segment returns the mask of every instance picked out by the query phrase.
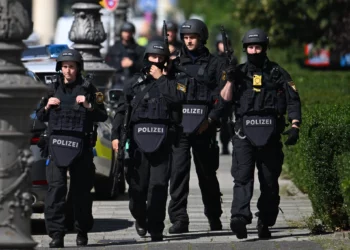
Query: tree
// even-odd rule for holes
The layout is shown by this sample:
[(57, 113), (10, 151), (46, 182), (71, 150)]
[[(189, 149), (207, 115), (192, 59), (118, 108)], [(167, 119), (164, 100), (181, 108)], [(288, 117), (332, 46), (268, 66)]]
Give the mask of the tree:
[(319, 42), (329, 44), (335, 44), (345, 33), (350, 34), (344, 29), (350, 29), (349, 24), (346, 28), (342, 24), (343, 19), (349, 20), (349, 4), (347, 0), (325, 0), (321, 1), (307, 0), (265, 0), (261, 1), (253, 0), (237, 0), (234, 14), (244, 25), (248, 25), (252, 27), (259, 27), (267, 31), (271, 39), (271, 43), (280, 47), (285, 47), (290, 45), (295, 42), (300, 44), (312, 42)]

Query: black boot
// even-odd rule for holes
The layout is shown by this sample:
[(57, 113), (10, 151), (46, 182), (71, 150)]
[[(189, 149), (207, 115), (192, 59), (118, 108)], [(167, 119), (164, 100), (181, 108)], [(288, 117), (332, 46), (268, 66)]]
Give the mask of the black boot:
[(163, 235), (160, 231), (160, 233), (150, 233), (151, 237), (151, 240), (154, 241), (163, 241)]
[(136, 230), (138, 235), (142, 237), (146, 235), (147, 233), (146, 222), (143, 222), (136, 220), (135, 225)]
[(223, 145), (222, 150), (222, 155), (229, 155), (230, 153), (228, 147), (228, 145)]
[(88, 243), (88, 237), (87, 233), (80, 232), (79, 231), (77, 235), (76, 242), (77, 246), (86, 246)]
[(218, 231), (222, 230), (222, 224), (220, 218), (211, 218), (210, 220), (209, 218), (210, 230), (213, 231)]
[(60, 235), (59, 236), (55, 236), (53, 237), (51, 242), (49, 244), (49, 248), (64, 248), (64, 237)]
[(263, 223), (259, 218), (258, 221), (257, 225), (258, 235), (259, 239), (270, 239), (271, 237), (271, 233), (268, 226)]
[(180, 221), (176, 221), (169, 229), (169, 234), (176, 234), (185, 233), (189, 232), (188, 225), (188, 223), (185, 223)]
[(247, 237), (247, 231), (246, 227), (247, 221), (242, 217), (235, 217), (231, 219), (230, 226), (231, 230), (235, 233), (237, 238), (240, 239), (248, 238)]

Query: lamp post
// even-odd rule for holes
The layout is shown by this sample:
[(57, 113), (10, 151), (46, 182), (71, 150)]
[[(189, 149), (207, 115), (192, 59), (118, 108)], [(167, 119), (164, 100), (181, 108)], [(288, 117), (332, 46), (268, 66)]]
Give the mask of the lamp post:
[(82, 54), (84, 62), (84, 71), (94, 74), (93, 75), (92, 83), (102, 92), (106, 92), (104, 91), (111, 86), (111, 78), (115, 71), (116, 70), (104, 63), (100, 53), (101, 43), (107, 38), (101, 19), (101, 14), (98, 12), (101, 10), (101, 6), (96, 3), (90, 2), (81, 2), (73, 4), (72, 9), (74, 13), (74, 20), (69, 35), (69, 39), (74, 42), (73, 48), (77, 50)]
[(31, 184), (30, 171), (32, 160), (31, 154), (29, 150), (29, 133), (30, 115), (34, 110), (41, 96), (43, 96), (47, 90), (45, 86), (40, 82), (36, 82), (30, 77), (25, 75), (26, 70), (21, 61), (21, 55), (25, 47), (22, 41), (28, 37), (33, 31), (33, 23), (29, 18), (28, 13), (19, 1), (15, 0), (0, 0), (0, 108), (0, 219), (0, 249), (33, 249), (37, 243), (32, 239), (31, 234), (30, 218), (32, 213), (31, 207), (32, 203), (30, 191)]

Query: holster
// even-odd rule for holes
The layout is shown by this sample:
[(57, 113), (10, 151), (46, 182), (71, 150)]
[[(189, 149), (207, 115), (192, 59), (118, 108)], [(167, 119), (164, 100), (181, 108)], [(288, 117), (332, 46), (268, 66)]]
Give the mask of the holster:
[(227, 121), (228, 132), (231, 139), (235, 134), (235, 122), (234, 124), (233, 120), (229, 119)]

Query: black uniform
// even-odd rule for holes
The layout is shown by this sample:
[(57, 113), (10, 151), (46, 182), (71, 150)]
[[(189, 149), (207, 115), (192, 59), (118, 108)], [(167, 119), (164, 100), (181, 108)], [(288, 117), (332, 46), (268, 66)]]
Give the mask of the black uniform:
[[(65, 220), (65, 207), (67, 191), (67, 169), (69, 171), (75, 222), (75, 226), (77, 231), (84, 234), (91, 230), (93, 225), (92, 208), (92, 197), (90, 193), (94, 182), (95, 167), (93, 163), (92, 143), (93, 122), (104, 122), (107, 118), (107, 114), (103, 103), (96, 97), (97, 89), (89, 82), (82, 79), (79, 74), (76, 81), (68, 84), (64, 84), (62, 79), (58, 78), (58, 82), (51, 84), (48, 96), (37, 111), (37, 116), (40, 121), (48, 121), (49, 133), (49, 143), (48, 141), (49, 153), (47, 164), (46, 175), (49, 187), (45, 201), (45, 220), (48, 233), (51, 238), (60, 238), (64, 236), (66, 231), (64, 220)], [(92, 105), (93, 110), (89, 111), (81, 105), (76, 104), (76, 97), (83, 94)], [(49, 97), (57, 97), (60, 101), (60, 105), (55, 108), (51, 107), (47, 112), (44, 108)]]
[[(236, 90), (234, 94), (236, 119), (235, 130), (236, 135), (233, 138), (233, 156), (231, 173), (234, 178), (233, 198), (231, 211), (231, 215), (234, 222), (231, 226), (233, 231), (237, 225), (236, 218), (244, 218), (244, 224), (250, 224), (252, 219), (252, 214), (250, 208), (250, 203), (253, 193), (254, 173), (255, 165), (257, 166), (261, 192), (257, 206), (259, 210), (259, 224), (266, 226), (274, 226), (279, 210), (278, 206), (280, 201), (278, 179), (281, 172), (284, 156), (282, 151), (281, 134), (285, 128), (285, 119), (284, 115), (288, 112), (288, 121), (297, 120), (301, 121), (301, 106), (298, 93), (290, 76), (285, 70), (276, 63), (270, 61), (266, 58), (263, 65), (260, 69), (250, 62), (238, 66), (236, 74), (235, 86)], [(243, 228), (239, 225), (238, 231)], [(270, 238), (269, 231), (266, 235)], [(243, 233), (242, 238), (246, 238)]]
[(145, 228), (147, 223), (148, 231), (151, 235), (153, 240), (155, 236), (162, 238), (162, 234), (164, 226), (168, 185), (172, 159), (172, 146), (174, 143), (181, 124), (181, 103), (185, 98), (184, 93), (176, 89), (176, 84), (168, 80), (167, 77), (163, 76), (156, 80), (149, 76), (146, 78), (142, 75), (137, 74), (134, 78), (131, 84), (126, 86), (124, 90), (125, 97), (120, 99), (117, 111), (113, 124), (112, 140), (121, 138), (121, 125), (123, 121), (126, 107), (126, 100), (131, 100), (132, 110), (130, 128), (130, 144), (128, 152), (130, 159), (127, 175), (129, 186), (129, 193), (130, 201), (129, 208), (133, 216), (140, 227)]
[[(142, 63), (143, 58), (144, 48), (140, 46), (132, 39), (129, 45), (125, 45), (120, 41), (116, 42), (109, 50), (106, 56), (106, 63), (117, 70), (114, 76), (113, 84), (113, 88), (117, 87), (122, 88), (125, 81), (132, 79), (133, 75), (141, 70), (143, 66), (143, 61)], [(128, 57), (133, 61), (133, 65), (128, 68), (124, 68), (121, 66), (121, 62), (124, 57)]]
[[(189, 183), (191, 159), (191, 147), (193, 155), (205, 209), (204, 213), (208, 217), (209, 222), (215, 221), (221, 225), (218, 221), (222, 213), (221, 206), (221, 196), (219, 184), (216, 174), (219, 164), (219, 149), (216, 139), (216, 125), (215, 123), (218, 119), (215, 107), (219, 93), (219, 82), (221, 81), (220, 64), (217, 57), (212, 56), (204, 45), (196, 57), (191, 57), (184, 45), (181, 56), (174, 60), (174, 67), (176, 71), (176, 80), (186, 91), (186, 104), (183, 105), (183, 124), (184, 132), (181, 137), (179, 147), (174, 149), (173, 157), (174, 157), (173, 167), (170, 180), (170, 193), (171, 199), (168, 209), (170, 219), (172, 223), (180, 223), (188, 227), (189, 219), (187, 212), (187, 199), (189, 192)], [(213, 120), (208, 129), (201, 134), (197, 134), (198, 129), (203, 121), (209, 118)]]
[[(220, 121), (221, 124), (220, 129), (220, 138), (219, 136), (222, 146), (222, 147), (221, 151), (223, 155), (227, 155), (230, 154), (229, 151), (228, 146), (231, 139), (229, 128), (229, 123), (233, 118), (233, 107), (229, 107), (221, 118)], [(222, 63), (226, 64), (226, 55), (222, 52), (217, 51), (217, 56)], [(237, 65), (237, 60), (236, 56), (233, 55), (233, 59), (232, 64)]]

